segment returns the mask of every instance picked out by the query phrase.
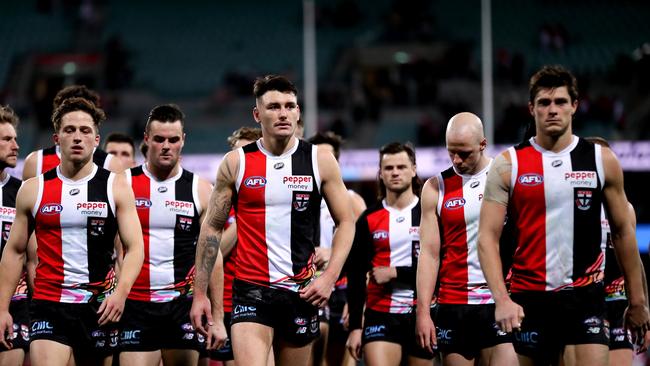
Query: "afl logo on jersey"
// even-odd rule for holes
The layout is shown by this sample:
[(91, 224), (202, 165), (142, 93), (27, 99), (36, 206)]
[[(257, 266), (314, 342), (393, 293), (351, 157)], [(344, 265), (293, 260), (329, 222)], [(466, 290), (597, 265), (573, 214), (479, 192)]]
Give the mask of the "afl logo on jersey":
[(266, 178), (261, 176), (251, 176), (253, 177), (249, 177), (244, 181), (244, 185), (249, 188), (255, 189), (264, 187), (266, 184)]
[(540, 175), (535, 173), (531, 173), (529, 174), (525, 174), (519, 177), (518, 179), (519, 183), (525, 186), (536, 186), (542, 183), (543, 183), (543, 176)]
[(458, 209), (464, 206), (466, 202), (466, 200), (462, 197), (453, 197), (445, 201), (444, 206), (446, 209), (455, 210), (453, 209)]
[(148, 208), (152, 206), (152, 202), (148, 199), (144, 198), (136, 198), (135, 200), (135, 204), (137, 209), (143, 209)]
[(384, 230), (380, 230), (372, 233), (373, 240), (375, 241), (384, 240), (388, 239), (389, 235), (390, 234), (386, 231)]
[(53, 215), (62, 212), (63, 207), (59, 204), (47, 204), (43, 206), (42, 206), (40, 210), (41, 213), (45, 215)]

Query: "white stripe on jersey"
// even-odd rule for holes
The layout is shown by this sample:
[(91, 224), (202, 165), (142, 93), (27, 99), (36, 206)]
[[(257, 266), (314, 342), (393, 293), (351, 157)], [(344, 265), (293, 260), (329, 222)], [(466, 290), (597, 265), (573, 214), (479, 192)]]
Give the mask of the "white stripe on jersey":
[[(62, 175), (59, 167), (56, 168), (58, 177), (62, 182), (61, 201), (63, 208), (60, 214), (60, 223), (62, 247), (63, 272), (64, 276), (60, 301), (65, 303), (70, 302), (79, 302), (80, 290), (66, 291), (66, 288), (78, 283), (89, 283), (88, 265), (87, 216), (79, 214), (77, 207), (79, 203), (88, 202), (88, 181), (93, 178), (98, 170), (97, 166), (93, 164), (93, 172), (81, 180), (73, 181)], [(93, 293), (88, 292), (83, 302), (87, 302)], [(73, 195), (68, 192), (74, 189), (78, 189), (79, 193)]]
[[(289, 276), (293, 276), (291, 249), (291, 227), (287, 225), (291, 220), (293, 192), (283, 184), (283, 177), (292, 175), (292, 160), (291, 156), (295, 151), (298, 145), (296, 141), (294, 148), (289, 152), (279, 157), (272, 156), (260, 148), (266, 156), (266, 174), (267, 182), (265, 188), (265, 200), (266, 204), (265, 219), (265, 234), (267, 243), (269, 279), (270, 283), (286, 284), (278, 282)], [(276, 169), (274, 165), (281, 161), (285, 164), (280, 169)]]
[[(546, 290), (553, 290), (572, 283), (573, 268), (574, 222), (574, 193), (565, 180), (564, 175), (572, 171), (571, 157), (570, 153), (576, 146), (580, 139), (574, 138), (571, 144), (561, 151), (557, 153), (543, 149), (531, 139), (531, 145), (542, 154), (542, 160), (544, 179), (544, 192), (546, 208), (546, 244), (556, 246), (557, 251), (546, 251), (546, 267), (547, 285)], [(559, 165), (552, 163), (559, 160), (563, 163)]]
[[(419, 240), (419, 231), (413, 233), (412, 210), (417, 204), (420, 199), (416, 196), (411, 204), (401, 210), (388, 206), (385, 200), (382, 201), (383, 206), (389, 213), (389, 224), (390, 264), (391, 267), (405, 266), (414, 266), (412, 254), (412, 242)], [(412, 310), (412, 303), (414, 296), (414, 291), (410, 288), (401, 287), (398, 282), (394, 282), (392, 287), (390, 313), (399, 313)]]
[(331, 248), (332, 246), (333, 233), (335, 228), (335, 224), (332, 217), (327, 205), (325, 199), (322, 198), (320, 208), (320, 239), (319, 246), (322, 248)]
[(163, 288), (175, 283), (173, 254), (174, 252), (174, 230), (176, 223), (176, 213), (170, 211), (170, 209), (165, 207), (165, 201), (176, 201), (175, 183), (181, 176), (183, 171), (182, 167), (175, 176), (163, 181), (159, 181), (146, 169), (146, 165), (143, 165), (143, 172), (150, 180), (150, 196), (151, 206), (149, 210), (149, 254), (150, 288), (153, 290), (159, 290)]

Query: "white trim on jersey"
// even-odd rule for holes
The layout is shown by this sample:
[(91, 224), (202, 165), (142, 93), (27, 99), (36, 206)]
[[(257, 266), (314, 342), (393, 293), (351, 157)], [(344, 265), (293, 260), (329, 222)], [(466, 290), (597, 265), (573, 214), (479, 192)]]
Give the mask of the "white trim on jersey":
[(602, 146), (598, 144), (594, 144), (595, 150), (596, 169), (600, 181), (601, 187), (601, 191), (604, 186), (606, 177), (605, 176), (604, 167), (602, 157)]
[(37, 152), (36, 157), (37, 155), (36, 176), (38, 176), (42, 174), (43, 156), (43, 149), (38, 149)]
[(196, 174), (193, 174), (192, 185), (192, 195), (194, 203), (197, 212), (200, 217), (202, 213), (202, 208), (199, 197), (200, 197), (198, 192), (199, 178)]
[(512, 197), (518, 173), (518, 161), (516, 151), (514, 147), (511, 147), (507, 149), (507, 150), (510, 156), (511, 166), (511, 172), (510, 183), (509, 196)]
[[(103, 165), (103, 168), (107, 170), (111, 170), (109, 168), (111, 160), (116, 157), (113, 154), (107, 153), (107, 155)], [(94, 154), (94, 152), (92, 153)]]
[(444, 184), (444, 180), (441, 173), (438, 173), (436, 177), (437, 177), (438, 183), (438, 194), (437, 211), (437, 215), (440, 216), (441, 215), (441, 211), (444, 198), (445, 191)]
[(241, 147), (236, 150), (238, 154), (239, 158), (239, 166), (238, 173), (236, 178), (235, 187), (238, 193), (245, 173), (245, 154), (242, 147), (241, 149)]
[(115, 173), (111, 172), (107, 180), (107, 196), (109, 205), (111, 210), (113, 214), (113, 216), (117, 217), (116, 208), (114, 197), (113, 184), (114, 186)]
[(317, 145), (312, 145), (312, 152), (311, 157), (312, 161), (312, 165), (314, 176), (315, 182), (316, 180), (317, 188), (318, 192), (322, 195), (321, 188), (321, 179), (319, 170)]
[(38, 174), (40, 175), (37, 175), (38, 183), (38, 188), (36, 200), (34, 205), (32, 209), (32, 216), (35, 218), (38, 212), (38, 209), (40, 206), (43, 194), (44, 180), (44, 179), (43, 175)]

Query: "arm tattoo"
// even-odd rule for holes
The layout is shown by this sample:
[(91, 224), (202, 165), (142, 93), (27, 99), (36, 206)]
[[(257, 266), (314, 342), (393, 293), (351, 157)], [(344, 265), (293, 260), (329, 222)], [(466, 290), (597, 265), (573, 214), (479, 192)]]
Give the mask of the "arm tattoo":
[(206, 246), (204, 254), (201, 260), (201, 266), (207, 273), (211, 273), (213, 269), (216, 259), (218, 255), (220, 244), (220, 239), (215, 235), (208, 235), (206, 239)]

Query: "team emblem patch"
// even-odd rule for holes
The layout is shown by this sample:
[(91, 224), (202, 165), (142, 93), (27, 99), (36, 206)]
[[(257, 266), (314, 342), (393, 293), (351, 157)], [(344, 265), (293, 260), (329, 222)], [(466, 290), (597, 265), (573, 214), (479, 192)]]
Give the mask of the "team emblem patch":
[(187, 217), (179, 216), (177, 226), (179, 230), (186, 231), (191, 231), (193, 220), (191, 217)]
[(297, 193), (294, 199), (293, 206), (296, 211), (301, 212), (305, 211), (308, 207), (309, 203), (310, 194), (301, 193)]
[(586, 190), (578, 190), (576, 193), (576, 204), (577, 208), (584, 211), (589, 209), (591, 206), (592, 191)]
[(95, 236), (100, 236), (104, 234), (104, 232), (105, 220), (101, 219), (91, 219), (90, 222), (90, 235)]
[(10, 223), (4, 223), (3, 226), (2, 231), (2, 235), (3, 239), (5, 242), (8, 241), (11, 228), (12, 224)]

